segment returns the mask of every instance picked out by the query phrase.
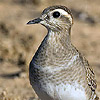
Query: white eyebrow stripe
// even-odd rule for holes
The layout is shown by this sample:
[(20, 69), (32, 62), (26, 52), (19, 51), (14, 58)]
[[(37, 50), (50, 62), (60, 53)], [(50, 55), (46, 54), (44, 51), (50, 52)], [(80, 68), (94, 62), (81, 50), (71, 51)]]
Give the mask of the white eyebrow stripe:
[(72, 18), (70, 14), (67, 14), (69, 13), (62, 9), (56, 9), (54, 10), (53, 11), (53, 12), (57, 11), (61, 13), (63, 15), (64, 15), (69, 18), (69, 19), (72, 23)]
[(53, 12), (57, 11), (61, 13), (63, 15), (69, 15), (65, 10), (61, 9), (56, 9), (54, 10), (53, 11)]

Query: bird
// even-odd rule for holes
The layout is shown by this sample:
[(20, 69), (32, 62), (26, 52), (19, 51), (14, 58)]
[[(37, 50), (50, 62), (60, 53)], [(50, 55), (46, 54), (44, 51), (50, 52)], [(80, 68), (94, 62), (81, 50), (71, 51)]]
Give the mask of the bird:
[(99, 100), (99, 98), (96, 93), (96, 90), (97, 86), (94, 72), (92, 68), (89, 64), (85, 57), (80, 53), (72, 43), (71, 40), (71, 30), (73, 23), (73, 16), (70, 9), (69, 10), (66, 6), (58, 5), (53, 5), (55, 6), (51, 6), (44, 9), (42, 13), (39, 17), (29, 21), (27, 24), (40, 24), (46, 27), (47, 31), (48, 31), (47, 34), (41, 43), (38, 49), (32, 59), (29, 65), (29, 77), (30, 83), (38, 96), (41, 100)]

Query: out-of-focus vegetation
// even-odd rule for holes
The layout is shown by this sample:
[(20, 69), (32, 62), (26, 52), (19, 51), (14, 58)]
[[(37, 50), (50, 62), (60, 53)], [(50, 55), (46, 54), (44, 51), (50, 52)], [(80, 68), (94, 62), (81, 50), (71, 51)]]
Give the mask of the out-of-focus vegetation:
[(0, 100), (38, 100), (37, 96), (36, 95), (33, 91), (30, 85), (28, 78), (28, 66), (31, 59), (46, 34), (47, 31), (43, 26), (39, 25), (29, 25), (31, 26), (26, 25), (27, 22), (32, 19), (39, 16), (44, 8), (48, 7), (49, 6), (58, 4), (59, 5), (64, 5), (71, 9), (72, 13), (73, 13), (74, 23), (72, 30), (72, 41), (75, 46), (84, 54), (89, 61), (91, 66), (92, 66), (95, 71), (97, 79), (98, 87), (98, 93), (100, 96), (100, 78), (99, 80), (100, 71), (99, 73), (100, 67), (100, 16), (100, 0), (94, 0), (96, 1), (90, 0), (0, 0)]

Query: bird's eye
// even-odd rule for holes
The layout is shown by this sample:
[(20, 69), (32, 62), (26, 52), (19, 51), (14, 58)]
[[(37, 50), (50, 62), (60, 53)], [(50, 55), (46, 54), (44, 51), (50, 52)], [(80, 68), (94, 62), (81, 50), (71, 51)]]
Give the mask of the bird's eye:
[(58, 18), (60, 15), (61, 14), (57, 11), (53, 13), (53, 17), (56, 18)]

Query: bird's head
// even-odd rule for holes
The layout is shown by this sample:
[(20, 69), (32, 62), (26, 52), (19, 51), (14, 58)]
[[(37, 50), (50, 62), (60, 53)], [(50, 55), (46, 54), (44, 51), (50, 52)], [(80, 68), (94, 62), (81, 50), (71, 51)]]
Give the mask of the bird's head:
[(49, 31), (50, 28), (50, 30), (54, 30), (59, 31), (60, 30), (67, 29), (71, 28), (71, 27), (73, 23), (73, 18), (71, 12), (67, 7), (63, 6), (51, 6), (45, 9), (44, 10), (41, 15), (41, 16), (35, 19), (28, 22), (27, 24), (35, 24), (39, 23), (46, 27)]

